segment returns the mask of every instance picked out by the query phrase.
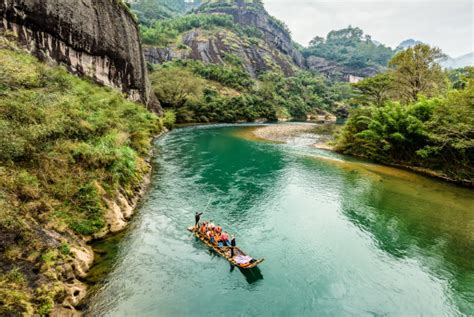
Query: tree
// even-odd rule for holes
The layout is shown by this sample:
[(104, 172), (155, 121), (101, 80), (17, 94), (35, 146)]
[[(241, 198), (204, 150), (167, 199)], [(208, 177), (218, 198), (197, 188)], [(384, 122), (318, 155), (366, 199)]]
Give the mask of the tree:
[(310, 47), (314, 47), (320, 45), (320, 44), (324, 44), (325, 40), (323, 37), (319, 36), (315, 36), (310, 42), (310, 44), (309, 42)]
[(453, 88), (456, 89), (462, 89), (466, 88), (471, 78), (474, 78), (474, 67), (466, 66), (468, 67), (460, 68), (449, 71), (448, 76)]
[(425, 44), (417, 44), (416, 46), (407, 49), (396, 54), (389, 63), (391, 69), (391, 73), (394, 79), (394, 85), (395, 89), (399, 95), (399, 99), (405, 103), (416, 102), (421, 94), (430, 97), (438, 95), (447, 88), (446, 77), (441, 67), (436, 61), (444, 57), (444, 55), (439, 48), (433, 48)]
[(353, 85), (355, 92), (354, 102), (358, 105), (368, 105), (372, 104), (378, 106), (383, 106), (385, 102), (389, 100), (391, 94), (390, 90), (392, 86), (392, 79), (389, 74), (383, 73), (375, 76), (367, 78)]
[(315, 56), (320, 57), (343, 65), (351, 68), (358, 69), (369, 67), (377, 67), (379, 66), (386, 67), (388, 62), (393, 56), (394, 52), (389, 48), (374, 42), (370, 35), (365, 35), (363, 31), (359, 27), (349, 27), (339, 30), (330, 31), (325, 38), (318, 36), (314, 37), (309, 44), (309, 47), (303, 50), (304, 57)]
[(423, 159), (439, 162), (435, 168), (442, 169), (451, 177), (457, 179), (474, 181), (474, 78), (467, 81), (466, 85), (463, 89), (450, 91), (441, 103), (435, 110), (431, 118), (427, 123), (427, 129), (430, 142), (427, 146), (417, 152)]
[(203, 85), (203, 80), (192, 75), (194, 74), (187, 70), (170, 66), (172, 67), (163, 67), (152, 74), (151, 79), (153, 83), (153, 88), (155, 93), (162, 104), (166, 107), (173, 107), (177, 109), (183, 106), (190, 97), (198, 98), (202, 95)]

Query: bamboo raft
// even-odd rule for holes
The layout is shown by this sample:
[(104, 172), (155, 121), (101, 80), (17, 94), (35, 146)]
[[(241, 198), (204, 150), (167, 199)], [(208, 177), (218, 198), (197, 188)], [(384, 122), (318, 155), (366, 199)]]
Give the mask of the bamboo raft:
[[(216, 245), (211, 243), (205, 236), (198, 231), (196, 229), (193, 225), (192, 227), (188, 227), (188, 231), (192, 232), (196, 237), (221, 256), (223, 257), (233, 265), (240, 268), (245, 269), (251, 269), (256, 267), (265, 260), (263, 259), (255, 259), (255, 261), (251, 263), (244, 264), (240, 264), (235, 261), (230, 255), (231, 254), (230, 247), (224, 246), (226, 247), (220, 247)], [(234, 255), (236, 256), (240, 255), (247, 256), (247, 254), (237, 247), (234, 247)]]

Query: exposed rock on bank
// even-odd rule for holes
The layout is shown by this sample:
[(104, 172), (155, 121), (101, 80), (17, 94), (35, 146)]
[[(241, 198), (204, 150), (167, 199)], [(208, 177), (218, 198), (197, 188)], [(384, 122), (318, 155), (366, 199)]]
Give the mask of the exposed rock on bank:
[(311, 70), (315, 72), (323, 74), (327, 77), (332, 78), (336, 78), (340, 80), (353, 83), (363, 79), (367, 77), (372, 77), (380, 72), (380, 70), (374, 67), (368, 67), (360, 69), (356, 69), (348, 67), (326, 59), (321, 57), (309, 56), (306, 60), (306, 66)]
[(332, 132), (326, 131), (325, 127), (331, 127), (328, 125), (324, 125), (312, 123), (300, 123), (296, 124), (287, 123), (283, 124), (277, 124), (254, 128), (252, 128), (252, 133), (256, 138), (276, 142), (313, 146), (321, 149), (332, 150), (332, 146), (328, 144), (333, 138)]

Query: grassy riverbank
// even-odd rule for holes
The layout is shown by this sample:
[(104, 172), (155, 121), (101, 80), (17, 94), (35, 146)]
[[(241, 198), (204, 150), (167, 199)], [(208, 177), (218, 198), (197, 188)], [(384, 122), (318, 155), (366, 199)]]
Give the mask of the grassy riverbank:
[(74, 289), (83, 296), (77, 277), (83, 275), (85, 267), (76, 262), (77, 258), (86, 257), (85, 242), (95, 235), (101, 235), (108, 231), (108, 212), (119, 195), (123, 204), (130, 205), (149, 169), (146, 159), (149, 154), (152, 139), (163, 127), (162, 121), (142, 106), (128, 101), (119, 93), (78, 78), (59, 67), (48, 67), (5, 40), (0, 43), (0, 160), (0, 310), (0, 315), (49, 314), (57, 303), (73, 305), (77, 299)]

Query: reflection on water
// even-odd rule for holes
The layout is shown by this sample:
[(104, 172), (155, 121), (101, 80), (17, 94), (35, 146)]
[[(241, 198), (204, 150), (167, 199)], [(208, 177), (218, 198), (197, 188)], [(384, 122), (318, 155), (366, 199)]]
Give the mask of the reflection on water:
[[(343, 196), (342, 209), (344, 214), (361, 229), (371, 234), (378, 247), (384, 251), (400, 260), (413, 259), (417, 260), (437, 278), (447, 282), (447, 290), (463, 312), (474, 312), (474, 214), (472, 210), (472, 205), (468, 204), (472, 197), (470, 191), (432, 180), (423, 180), (426, 186), (418, 187), (422, 184), (402, 184), (397, 179), (387, 178), (376, 186), (370, 182), (365, 182), (347, 177), (347, 182)], [(354, 199), (354, 191), (349, 189), (354, 187), (358, 188), (356, 199)], [(361, 201), (365, 202), (362, 206)]]
[[(301, 146), (255, 142), (235, 135), (242, 128), (194, 128), (175, 131), (159, 140), (153, 188), (118, 250), (114, 269), (91, 302), (90, 314), (94, 316), (178, 316), (239, 315), (288, 316), (364, 316), (368, 315), (407, 316), (419, 315), (442, 316), (470, 315), (474, 310), (474, 199), (471, 191), (433, 180), (408, 172), (352, 160), (335, 154)], [(230, 269), (227, 262), (185, 230), (193, 221), (194, 212), (205, 208), (210, 199), (211, 205), (204, 218), (212, 219), (237, 235), (238, 244), (253, 256), (267, 258), (263, 264), (252, 271)]]

